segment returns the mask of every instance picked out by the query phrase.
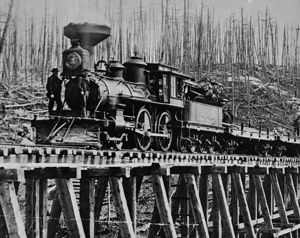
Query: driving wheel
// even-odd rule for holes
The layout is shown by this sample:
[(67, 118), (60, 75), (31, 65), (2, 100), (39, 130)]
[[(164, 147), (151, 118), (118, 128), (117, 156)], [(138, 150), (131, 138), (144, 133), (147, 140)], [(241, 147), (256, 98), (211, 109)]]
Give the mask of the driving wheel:
[(169, 113), (167, 112), (162, 112), (159, 116), (156, 122), (156, 133), (162, 134), (168, 136), (166, 137), (157, 137), (156, 140), (156, 144), (159, 150), (166, 151), (167, 151), (170, 149), (172, 142), (173, 134), (171, 124), (171, 117)]
[(141, 108), (137, 115), (136, 119), (135, 138), (136, 145), (140, 150), (145, 151), (149, 149), (151, 145), (152, 139), (151, 134), (150, 136), (151, 128), (151, 116), (149, 112), (146, 108)]

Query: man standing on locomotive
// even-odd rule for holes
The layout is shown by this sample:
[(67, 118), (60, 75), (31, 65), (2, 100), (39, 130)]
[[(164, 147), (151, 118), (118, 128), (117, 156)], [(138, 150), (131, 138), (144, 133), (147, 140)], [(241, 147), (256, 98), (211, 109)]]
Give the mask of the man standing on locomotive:
[(300, 134), (300, 105), (297, 105), (297, 109), (296, 116), (293, 122), (293, 124), (294, 128), (295, 136), (299, 136)]
[(51, 69), (52, 75), (48, 78), (46, 86), (47, 92), (47, 96), (49, 99), (49, 103), (48, 108), (49, 114), (53, 114), (54, 101), (55, 103), (56, 101), (56, 112), (58, 112), (59, 113), (62, 108), (61, 94), (62, 86), (62, 82), (60, 78), (58, 76), (58, 69), (56, 68)]

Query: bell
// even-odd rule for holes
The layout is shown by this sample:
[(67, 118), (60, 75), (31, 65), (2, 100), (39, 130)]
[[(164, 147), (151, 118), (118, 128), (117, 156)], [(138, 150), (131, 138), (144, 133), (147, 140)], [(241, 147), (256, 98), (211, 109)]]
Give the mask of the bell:
[(95, 66), (95, 71), (98, 72), (105, 72), (107, 71), (106, 62), (103, 58), (102, 56), (101, 60), (98, 61)]

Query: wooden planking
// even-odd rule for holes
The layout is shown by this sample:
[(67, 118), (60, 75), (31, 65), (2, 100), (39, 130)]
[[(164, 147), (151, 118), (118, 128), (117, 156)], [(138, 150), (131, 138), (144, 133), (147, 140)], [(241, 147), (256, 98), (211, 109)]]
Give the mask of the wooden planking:
[(161, 222), (164, 224), (163, 229), (164, 227), (165, 236), (168, 238), (175, 238), (177, 237), (173, 220), (172, 218), (170, 206), (164, 184), (163, 179), (161, 175), (152, 175), (152, 184), (159, 213)]
[(94, 211), (95, 205), (95, 183), (94, 178), (81, 178), (80, 181), (80, 199), (79, 197), (80, 203), (79, 201), (80, 207), (80, 213), (86, 237), (89, 238), (93, 238), (94, 236), (95, 231), (94, 227), (95, 223)]
[(59, 221), (61, 215), (62, 209), (60, 203), (59, 197), (57, 192), (56, 191), (55, 197), (52, 204), (48, 224), (47, 234), (47, 238), (52, 238), (56, 236), (56, 233), (58, 229)]
[(23, 222), (19, 204), (17, 196), (13, 182), (0, 182), (0, 202), (3, 212), (5, 219), (8, 232), (10, 238), (26, 238), (27, 236), (25, 231), (25, 227)]
[(200, 201), (199, 192), (197, 186), (196, 181), (194, 176), (190, 174), (187, 174), (184, 176), (187, 183), (187, 188), (190, 199), (190, 203), (192, 212), (193, 214), (194, 220), (198, 226), (197, 227), (198, 233), (200, 237), (210, 238), (209, 237), (208, 227), (202, 206)]
[(221, 220), (222, 218), (222, 223), (224, 226), (225, 233), (226, 237), (235, 237), (235, 235), (233, 227), (229, 210), (228, 203), (226, 199), (225, 192), (223, 185), (221, 174), (212, 174), (213, 188), (215, 194), (218, 202), (218, 206), (220, 210)]
[(67, 228), (70, 237), (75, 238), (84, 238), (86, 237), (84, 231), (82, 222), (80, 217), (79, 210), (76, 199), (74, 190), (73, 185), (70, 179), (55, 179), (56, 184), (59, 197), (61, 205)]
[(110, 185), (112, 192), (113, 197), (114, 205), (116, 209), (120, 223), (120, 229), (122, 237), (130, 237), (134, 238), (135, 237), (135, 233), (133, 227), (132, 222), (129, 211), (122, 182), (122, 178), (112, 177), (110, 178), (109, 179)]
[(251, 217), (245, 193), (241, 176), (239, 173), (233, 173), (232, 176), (235, 188), (236, 189), (240, 206), (241, 212), (243, 216), (246, 230), (247, 234), (247, 237), (251, 238), (255, 238), (256, 236), (251, 220)]

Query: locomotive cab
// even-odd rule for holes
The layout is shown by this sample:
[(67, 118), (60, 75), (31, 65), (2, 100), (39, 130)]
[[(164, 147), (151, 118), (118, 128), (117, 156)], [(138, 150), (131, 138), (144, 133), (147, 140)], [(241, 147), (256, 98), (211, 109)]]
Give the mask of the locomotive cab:
[(171, 103), (169, 104), (183, 107), (183, 100), (182, 102), (183, 95), (182, 86), (184, 81), (193, 79), (191, 77), (180, 72), (178, 68), (162, 64), (152, 63), (147, 65), (150, 73), (148, 80), (148, 86), (154, 97), (157, 102), (166, 103)]

